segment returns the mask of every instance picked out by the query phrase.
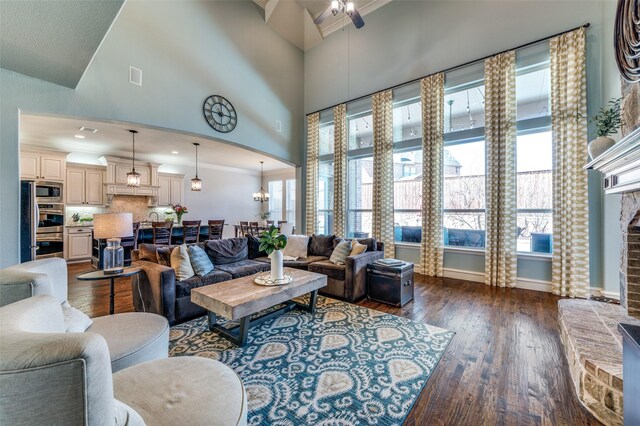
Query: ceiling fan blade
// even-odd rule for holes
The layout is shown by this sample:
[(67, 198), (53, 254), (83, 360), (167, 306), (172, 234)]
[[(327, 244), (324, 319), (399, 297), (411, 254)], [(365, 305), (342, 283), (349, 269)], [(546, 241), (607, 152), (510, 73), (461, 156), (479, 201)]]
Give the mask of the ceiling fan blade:
[(330, 5), (325, 11), (314, 20), (314, 23), (317, 25), (321, 24), (326, 18), (332, 14), (332, 9)]
[(363, 19), (359, 13), (355, 8), (352, 13), (350, 15), (352, 21), (356, 27), (358, 29), (362, 28), (365, 24)]

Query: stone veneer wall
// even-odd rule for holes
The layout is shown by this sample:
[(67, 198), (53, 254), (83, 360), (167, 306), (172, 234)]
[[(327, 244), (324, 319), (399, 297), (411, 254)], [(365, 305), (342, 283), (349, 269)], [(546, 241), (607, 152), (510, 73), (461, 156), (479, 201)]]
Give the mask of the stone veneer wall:
[(111, 205), (107, 207), (97, 206), (71, 206), (66, 208), (65, 219), (67, 224), (72, 223), (72, 214), (79, 213), (81, 217), (91, 216), (97, 213), (111, 213), (132, 212), (133, 220), (135, 222), (148, 220), (148, 215), (154, 211), (159, 213), (160, 220), (164, 220), (164, 212), (169, 207), (151, 207), (147, 205), (148, 198), (140, 196), (115, 196)]
[[(629, 315), (640, 319), (640, 268), (640, 234), (636, 234), (635, 230), (638, 220), (634, 219), (640, 211), (640, 191), (623, 194), (621, 204), (620, 228), (622, 235), (622, 242), (620, 272), (620, 300), (622, 305), (627, 307)], [(622, 80), (621, 86), (623, 100), (621, 106), (621, 112), (623, 123), (621, 133), (623, 137), (627, 135), (640, 126), (640, 82), (630, 83)], [(627, 235), (631, 231), (632, 235)]]

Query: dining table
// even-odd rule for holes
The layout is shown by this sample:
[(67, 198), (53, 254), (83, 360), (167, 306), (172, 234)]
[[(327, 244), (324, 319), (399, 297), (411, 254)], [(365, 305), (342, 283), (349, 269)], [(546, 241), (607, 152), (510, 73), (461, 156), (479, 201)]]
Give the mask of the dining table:
[[(240, 232), (241, 227), (239, 224), (235, 224), (234, 227), (235, 236), (237, 239), (240, 235), (241, 237)], [(257, 229), (261, 232), (265, 231), (269, 229), (271, 225), (266, 226), (264, 225), (259, 225)]]

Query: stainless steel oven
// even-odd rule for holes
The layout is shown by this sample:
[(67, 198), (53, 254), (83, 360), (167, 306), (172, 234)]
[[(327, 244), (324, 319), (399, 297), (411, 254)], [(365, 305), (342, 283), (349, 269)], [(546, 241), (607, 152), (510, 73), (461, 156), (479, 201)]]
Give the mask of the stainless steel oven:
[(36, 257), (37, 259), (53, 257), (57, 257), (64, 258), (63, 232), (56, 233), (37, 233), (36, 238), (37, 253)]
[(36, 187), (35, 191), (36, 199), (38, 203), (63, 203), (63, 184), (59, 182), (40, 181), (36, 182)]
[(64, 204), (46, 203), (38, 203), (38, 208), (37, 212), (38, 218), (38, 223), (36, 231), (36, 234), (58, 232), (62, 233), (64, 230)]

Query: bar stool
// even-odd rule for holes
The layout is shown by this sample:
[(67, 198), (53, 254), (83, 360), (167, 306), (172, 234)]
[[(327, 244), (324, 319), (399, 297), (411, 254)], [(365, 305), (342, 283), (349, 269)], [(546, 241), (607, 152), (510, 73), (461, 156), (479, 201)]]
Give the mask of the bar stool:
[(153, 240), (153, 244), (164, 245), (170, 245), (173, 226), (173, 222), (167, 222), (163, 221), (161, 222), (152, 222)]
[(222, 239), (223, 229), (225, 220), (208, 220), (208, 240), (217, 240)]
[(201, 220), (196, 220), (192, 221), (182, 221), (183, 229), (183, 236), (180, 240), (180, 243), (183, 244), (197, 243), (199, 235), (201, 224)]

